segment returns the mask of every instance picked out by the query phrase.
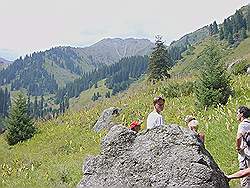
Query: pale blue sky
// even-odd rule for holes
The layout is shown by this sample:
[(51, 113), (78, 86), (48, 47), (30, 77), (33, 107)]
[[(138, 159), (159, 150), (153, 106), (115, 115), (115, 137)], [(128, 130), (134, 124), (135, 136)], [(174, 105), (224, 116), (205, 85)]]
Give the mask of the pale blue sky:
[(114, 38), (118, 37), (123, 38), (131, 37), (138, 38), (147, 38), (153, 41), (156, 34), (161, 34), (168, 45), (172, 41), (178, 39), (185, 34), (193, 31), (210, 23), (215, 20), (219, 23), (223, 22), (224, 18), (234, 13), (236, 9), (248, 4), (250, 0), (0, 0), (0, 21), (1, 25), (0, 36), (0, 56), (9, 60), (13, 60), (20, 56), (34, 52), (48, 49), (55, 46), (64, 45), (83, 47), (88, 46), (104, 38)]

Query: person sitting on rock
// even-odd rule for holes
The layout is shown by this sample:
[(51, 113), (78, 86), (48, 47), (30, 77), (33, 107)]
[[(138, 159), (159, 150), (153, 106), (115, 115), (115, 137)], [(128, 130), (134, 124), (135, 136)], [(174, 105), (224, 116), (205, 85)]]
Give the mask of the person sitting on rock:
[(138, 133), (141, 129), (141, 125), (142, 121), (133, 121), (130, 125), (130, 129)]
[(157, 97), (153, 99), (154, 110), (148, 115), (147, 122), (147, 129), (151, 129), (155, 127), (164, 125), (164, 121), (162, 115), (160, 113), (163, 111), (164, 107), (165, 99), (161, 97)]
[(198, 124), (199, 124), (197, 120), (195, 119), (196, 118), (190, 115), (189, 115), (185, 117), (185, 121), (189, 129), (194, 132), (203, 143), (204, 143), (205, 137), (204, 133), (198, 133)]

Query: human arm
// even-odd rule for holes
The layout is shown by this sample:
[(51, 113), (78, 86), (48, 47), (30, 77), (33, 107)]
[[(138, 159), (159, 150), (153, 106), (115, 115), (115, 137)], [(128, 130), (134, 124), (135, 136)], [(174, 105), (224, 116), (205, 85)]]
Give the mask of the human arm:
[(242, 149), (241, 146), (243, 131), (241, 126), (240, 124), (237, 132), (236, 141), (236, 149), (238, 152)]
[(238, 135), (237, 133), (236, 142), (236, 150), (239, 151), (241, 150), (240, 145), (241, 147), (241, 135), (240, 134)]
[(230, 182), (231, 179), (243, 178), (242, 177), (250, 176), (250, 168), (245, 168), (247, 169), (241, 170), (235, 173), (230, 175), (226, 175), (226, 176)]
[(199, 137), (202, 142), (203, 144), (205, 140), (205, 135), (202, 131), (200, 134), (199, 132)]

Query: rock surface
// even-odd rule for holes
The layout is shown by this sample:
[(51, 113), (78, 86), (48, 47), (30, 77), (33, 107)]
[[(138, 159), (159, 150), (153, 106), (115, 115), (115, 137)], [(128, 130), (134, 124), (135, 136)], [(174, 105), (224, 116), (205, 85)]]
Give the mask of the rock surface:
[(229, 186), (224, 175), (218, 167), (209, 153), (195, 135), (186, 128), (182, 128), (176, 125), (169, 125), (148, 130), (138, 134), (120, 125), (114, 125), (101, 143), (101, 155), (94, 157), (90, 157), (86, 159), (83, 168), (84, 177), (77, 186), (78, 188), (89, 187), (202, 187), (207, 188), (211, 187), (220, 188), (228, 188)]
[(106, 129), (109, 130), (114, 124), (112, 122), (112, 117), (119, 115), (119, 114), (121, 110), (121, 109), (115, 107), (111, 107), (109, 108), (104, 110), (98, 120), (95, 124), (93, 128), (94, 131), (98, 132), (102, 130), (102, 129)]

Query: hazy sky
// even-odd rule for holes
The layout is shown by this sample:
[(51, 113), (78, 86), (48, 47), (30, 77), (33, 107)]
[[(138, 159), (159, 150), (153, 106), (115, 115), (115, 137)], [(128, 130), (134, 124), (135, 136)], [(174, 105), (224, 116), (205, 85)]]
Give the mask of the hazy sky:
[(16, 59), (17, 57), (37, 51), (45, 50), (55, 46), (63, 46), (67, 45), (72, 46), (83, 47), (88, 46), (104, 38), (113, 38), (117, 37), (124, 38), (130, 37), (139, 38), (147, 38), (153, 41), (156, 34), (161, 34), (168, 45), (172, 41), (178, 39), (185, 34), (195, 30), (210, 23), (215, 20), (219, 23), (223, 22), (224, 18), (234, 13), (236, 9), (248, 4), (250, 0), (0, 0), (0, 21), (1, 25), (0, 34), (0, 56), (10, 60)]

